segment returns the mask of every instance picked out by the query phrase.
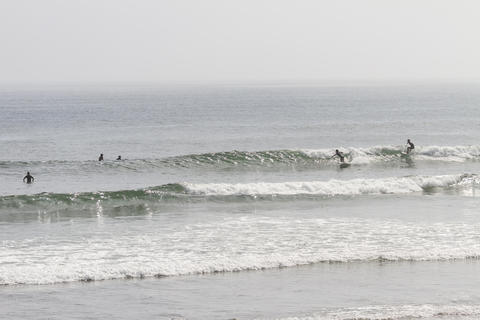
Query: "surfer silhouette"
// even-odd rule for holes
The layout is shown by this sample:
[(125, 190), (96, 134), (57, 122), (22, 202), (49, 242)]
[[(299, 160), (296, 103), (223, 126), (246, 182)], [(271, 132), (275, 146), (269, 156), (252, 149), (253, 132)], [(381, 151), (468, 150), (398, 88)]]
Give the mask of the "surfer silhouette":
[(103, 153), (101, 153), (98, 159), (98, 161), (103, 161), (104, 160)]
[(33, 183), (34, 179), (35, 180), (33, 176), (29, 173), (31, 172), (27, 172), (27, 175), (23, 178), (23, 182), (25, 182), (26, 179), (26, 183), (29, 184)]
[(335, 153), (332, 157), (332, 158), (338, 156), (340, 160), (340, 162), (344, 163), (342, 162), (344, 162), (344, 158), (345, 158), (344, 154), (337, 149), (336, 148)]
[(116, 160), (122, 160), (120, 155), (119, 154)]
[(407, 145), (408, 145), (406, 149), (406, 153), (409, 154), (413, 149), (414, 151), (415, 146), (414, 145), (410, 140), (411, 139), (407, 139)]

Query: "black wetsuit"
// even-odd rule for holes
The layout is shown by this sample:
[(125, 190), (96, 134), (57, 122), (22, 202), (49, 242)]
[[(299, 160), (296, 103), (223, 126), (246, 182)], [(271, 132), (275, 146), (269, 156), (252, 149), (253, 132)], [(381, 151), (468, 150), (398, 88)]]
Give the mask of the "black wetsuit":
[(407, 153), (409, 153), (413, 150), (414, 150), (415, 147), (413, 143), (409, 141), (409, 142), (406, 143), (410, 146), (407, 147)]
[(344, 156), (341, 152), (337, 151), (336, 151), (335, 155), (339, 157), (340, 158), (340, 162), (344, 162)]
[(29, 174), (27, 174), (23, 179), (24, 183), (26, 179), (28, 181), (25, 183), (29, 184), (33, 182), (34, 181), (34, 177)]

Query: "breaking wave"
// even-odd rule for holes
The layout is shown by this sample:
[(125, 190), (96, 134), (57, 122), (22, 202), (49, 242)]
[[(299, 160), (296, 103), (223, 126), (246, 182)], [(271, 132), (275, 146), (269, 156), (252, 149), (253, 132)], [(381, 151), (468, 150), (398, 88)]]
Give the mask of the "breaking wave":
[(466, 183), (466, 181), (474, 181), (473, 175), (442, 175), (438, 176), (419, 176), (397, 177), (374, 179), (333, 180), (325, 181), (291, 182), (273, 183), (262, 182), (258, 183), (232, 184), (219, 183), (199, 184), (184, 184), (187, 192), (198, 195), (215, 196), (242, 195), (314, 195), (327, 196), (350, 195), (375, 194), (397, 194), (427, 191), (437, 188), (444, 188)]
[[(59, 170), (83, 170), (87, 171), (120, 170), (139, 171), (151, 168), (186, 168), (209, 167), (216, 168), (229, 167), (265, 167), (286, 166), (313, 167), (317, 168), (333, 166), (338, 163), (331, 157), (335, 152), (335, 147), (326, 149), (277, 150), (259, 151), (232, 151), (185, 155), (155, 159), (128, 159), (120, 161), (106, 161), (102, 163), (95, 161), (76, 161), (58, 160), (36, 161), (0, 161), (0, 168), (4, 169), (33, 168), (42, 168), (41, 172)], [(417, 161), (433, 161), (460, 162), (480, 160), (480, 146), (425, 146), (416, 148), (410, 159)], [(359, 165), (396, 161), (402, 160), (403, 146), (375, 146), (364, 148), (345, 147), (340, 149), (352, 164)]]
[[(457, 162), (462, 162), (470, 160), (480, 160), (480, 146), (426, 146), (422, 147), (417, 147), (410, 156), (411, 160)], [(400, 159), (405, 149), (403, 146), (375, 146), (366, 148), (354, 148), (352, 147), (341, 149), (353, 164), (368, 164), (374, 162), (391, 161)], [(314, 158), (322, 158), (326, 159), (329, 155), (334, 154), (334, 149), (321, 149), (319, 150), (302, 150), (308, 155)]]
[(32, 195), (13, 195), (0, 197), (0, 208), (18, 208), (31, 205), (38, 206), (42, 204), (53, 205), (63, 204), (68, 205), (116, 201), (142, 200), (151, 201), (193, 201), (197, 199), (203, 200), (212, 198), (218, 201), (241, 201), (247, 199), (268, 199), (310, 196), (322, 198), (326, 197), (383, 194), (400, 194), (420, 192), (433, 192), (450, 188), (460, 188), (477, 186), (480, 182), (476, 175), (468, 174), (461, 174), (457, 175), (419, 176), (394, 177), (375, 179), (330, 180), (325, 181), (269, 182), (243, 183), (232, 184), (226, 183), (174, 183), (142, 189), (98, 192), (72, 193), (43, 193)]

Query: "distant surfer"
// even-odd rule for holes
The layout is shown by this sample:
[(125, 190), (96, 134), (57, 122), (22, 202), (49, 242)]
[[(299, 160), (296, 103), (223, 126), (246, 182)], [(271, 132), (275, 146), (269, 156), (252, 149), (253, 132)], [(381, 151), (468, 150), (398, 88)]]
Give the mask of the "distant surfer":
[(35, 180), (33, 176), (29, 173), (31, 172), (27, 172), (27, 175), (23, 178), (23, 182), (25, 182), (26, 179), (26, 183), (29, 184), (33, 183), (34, 179)]
[(116, 160), (122, 160), (120, 155), (119, 154)]
[(407, 139), (407, 144), (406, 153), (409, 154), (410, 154), (411, 151), (414, 150), (415, 146), (414, 145), (410, 140), (411, 139)]
[(103, 153), (101, 154), (100, 155), (98, 159), (98, 161), (103, 161), (104, 159)]
[(338, 156), (340, 160), (340, 162), (344, 163), (342, 162), (344, 162), (344, 158), (345, 158), (344, 154), (337, 149), (336, 148), (335, 153), (332, 157), (332, 158)]

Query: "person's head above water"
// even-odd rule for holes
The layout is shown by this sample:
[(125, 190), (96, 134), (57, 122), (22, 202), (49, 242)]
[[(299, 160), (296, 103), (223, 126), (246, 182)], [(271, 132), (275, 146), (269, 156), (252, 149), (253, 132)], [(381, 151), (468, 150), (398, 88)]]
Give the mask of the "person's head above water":
[(410, 139), (407, 139), (407, 142), (410, 142)]
[(335, 152), (338, 153), (339, 151), (340, 150), (336, 149)]
[(27, 175), (30, 175), (30, 173), (31, 172), (27, 171)]

